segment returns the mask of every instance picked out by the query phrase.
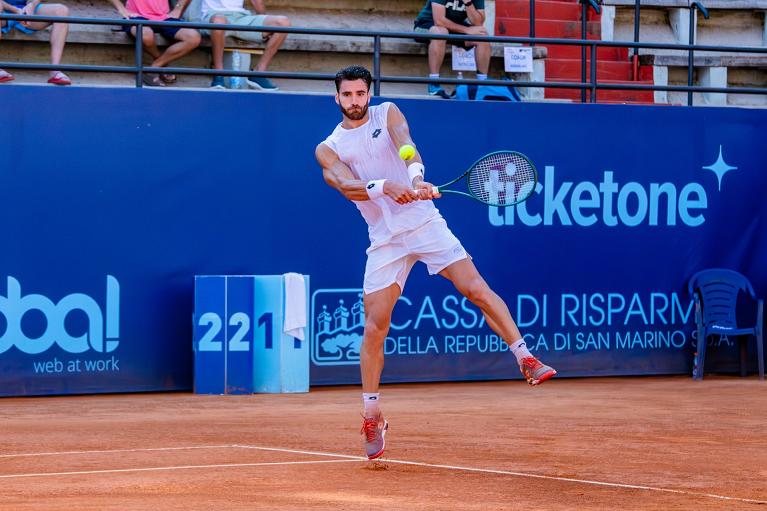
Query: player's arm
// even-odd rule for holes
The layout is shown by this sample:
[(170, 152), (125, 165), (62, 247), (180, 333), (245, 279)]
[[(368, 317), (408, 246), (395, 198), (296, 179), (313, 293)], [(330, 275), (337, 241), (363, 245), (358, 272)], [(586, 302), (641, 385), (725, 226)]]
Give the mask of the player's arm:
[(424, 199), (439, 198), (439, 194), (433, 194), (433, 185), (425, 181), (424, 174), (425, 167), (421, 156), (411, 137), (408, 124), (404, 115), (395, 104), (391, 103), (387, 115), (387, 125), (390, 136), (396, 147), (399, 148), (406, 144), (412, 146), (416, 149), (415, 154), (411, 159), (407, 161), (408, 168), (408, 172), (413, 188), (418, 191), (420, 199)]
[[(449, 32), (454, 33), (477, 35), (484, 35), (479, 32), (484, 32), (484, 27), (472, 24), (472, 26), (468, 26), (456, 23), (448, 19), (446, 15), (446, 9), (445, 5), (436, 2), (432, 2), (432, 12), (435, 25), (446, 28)], [(478, 12), (477, 8), (469, 7), (473, 9)]]
[[(407, 162), (408, 164), (417, 163), (423, 166), (423, 161), (421, 156), (411, 137), (408, 124), (404, 115), (395, 104), (391, 103), (387, 115), (387, 125), (390, 137), (397, 148), (401, 148), (404, 145), (412, 145), (415, 149), (415, 155)], [(423, 180), (423, 172), (418, 176), (411, 178), (414, 188), (416, 183)]]
[(414, 190), (402, 184), (387, 180), (376, 180), (365, 182), (355, 178), (350, 168), (340, 160), (335, 152), (325, 144), (321, 143), (316, 147), (315, 156), (323, 171), (323, 177), (328, 184), (337, 190), (348, 199), (354, 201), (361, 201), (370, 200), (385, 195), (401, 205), (418, 200), (418, 196)]

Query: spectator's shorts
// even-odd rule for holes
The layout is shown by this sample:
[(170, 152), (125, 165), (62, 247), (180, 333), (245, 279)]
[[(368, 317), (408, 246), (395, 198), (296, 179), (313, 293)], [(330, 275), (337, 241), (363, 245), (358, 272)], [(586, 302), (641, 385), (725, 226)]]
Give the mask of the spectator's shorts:
[[(153, 33), (160, 34), (167, 39), (171, 40), (175, 39), (175, 37), (178, 31), (181, 30), (181, 27), (166, 27), (152, 26)], [(130, 30), (133, 26), (127, 25), (122, 26), (122, 30), (130, 34)], [(184, 21), (177, 18), (168, 18), (161, 21)], [(138, 16), (140, 17), (132, 17), (129, 19), (136, 20), (148, 20), (147, 18)]]
[[(5, 24), (0, 31), (4, 34), (8, 33), (10, 30), (15, 29), (23, 33), (27, 34), (31, 34), (37, 31), (33, 29), (23, 26), (20, 21), (12, 20), (4, 20)], [(37, 14), (37, 12), (42, 4), (38, 4), (35, 8), (33, 14)]]
[[(472, 46), (467, 46), (467, 42), (460, 40), (454, 40), (452, 41), (447, 41), (449, 44), (457, 46), (466, 50)], [(416, 26), (413, 30), (417, 33), (429, 33), (430, 29), (425, 27), (420, 27)], [(428, 45), (432, 40), (432, 39), (415, 38), (414, 40), (419, 43), (426, 44)], [(453, 32), (449, 32), (449, 34), (456, 34)]]
[[(266, 21), (267, 15), (261, 15), (253, 14), (247, 11), (225, 11), (209, 10), (202, 17), (201, 22), (206, 23), (212, 23), (211, 18), (217, 15), (225, 17), (228, 24), (234, 25), (257, 26), (264, 26)], [(233, 37), (244, 40), (258, 42), (262, 42), (264, 32), (248, 31), (227, 30), (227, 34)], [(202, 29), (201, 34), (210, 36), (210, 30)]]

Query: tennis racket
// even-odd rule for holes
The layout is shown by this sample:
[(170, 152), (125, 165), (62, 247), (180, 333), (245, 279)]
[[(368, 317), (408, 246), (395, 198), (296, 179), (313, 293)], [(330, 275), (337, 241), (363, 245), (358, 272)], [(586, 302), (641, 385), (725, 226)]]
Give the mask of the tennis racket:
[[(467, 171), (455, 179), (441, 186), (434, 187), (434, 192), (462, 195), (492, 206), (504, 207), (518, 204), (529, 198), (535, 190), (538, 180), (538, 174), (532, 162), (523, 154), (513, 151), (496, 151), (482, 157), (469, 167)], [(446, 189), (464, 178), (467, 180), (468, 192)]]

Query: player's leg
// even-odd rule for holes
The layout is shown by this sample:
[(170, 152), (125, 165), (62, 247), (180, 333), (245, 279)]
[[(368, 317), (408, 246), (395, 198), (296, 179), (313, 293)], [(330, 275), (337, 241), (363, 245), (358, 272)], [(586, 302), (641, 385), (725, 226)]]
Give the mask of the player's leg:
[(378, 393), (380, 378), (384, 363), (384, 342), (389, 330), (392, 311), (400, 295), (400, 287), (394, 283), (385, 288), (363, 296), (363, 300), (365, 311), (365, 326), (360, 358), (363, 392), (368, 393)]
[(456, 289), (481, 310), (489, 326), (509, 345), (519, 364), (522, 372), (528, 382), (532, 385), (536, 385), (549, 379), (557, 373), (554, 369), (541, 363), (529, 351), (505, 303), (489, 286), (479, 273), (472, 261), (468, 257), (450, 264), (438, 273), (448, 279), (455, 285)]
[(479, 273), (471, 259), (466, 258), (453, 263), (439, 273), (450, 280), (459, 292), (465, 296), (482, 311), (490, 327), (507, 342), (520, 339), (522, 336), (513, 320), (506, 304), (489, 286)]
[(364, 419), (361, 433), (365, 434), (365, 446), (367, 456), (371, 459), (377, 458), (383, 454), (385, 445), (384, 436), (388, 425), (381, 413), (379, 405), (379, 383), (384, 364), (384, 343), (390, 327), (392, 311), (400, 295), (400, 288), (398, 284), (394, 283), (380, 290), (370, 293), (366, 293), (363, 298), (365, 313), (365, 323), (362, 346), (360, 352), (360, 363), (363, 391)]

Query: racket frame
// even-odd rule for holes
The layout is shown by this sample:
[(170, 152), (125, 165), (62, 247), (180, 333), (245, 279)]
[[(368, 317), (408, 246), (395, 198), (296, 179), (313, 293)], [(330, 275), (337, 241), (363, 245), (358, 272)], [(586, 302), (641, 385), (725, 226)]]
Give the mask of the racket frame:
[[(485, 154), (479, 158), (462, 174), (451, 181), (440, 186), (435, 186), (434, 191), (442, 194), (446, 193), (465, 196), (487, 205), (498, 207), (503, 207), (512, 206), (523, 202), (532, 196), (538, 183), (538, 173), (536, 167), (527, 156), (517, 151), (500, 150)], [(467, 177), (475, 168), (478, 163), (483, 160), (494, 155), (501, 154), (507, 154), (512, 153), (524, 159), (530, 166), (533, 172), (535, 184), (530, 192), (526, 196), (511, 203), (501, 204), (494, 204), (483, 200), (471, 192), (471, 188), (467, 185), (468, 193), (456, 190), (450, 190), (446, 188)]]

